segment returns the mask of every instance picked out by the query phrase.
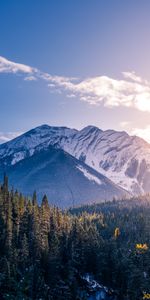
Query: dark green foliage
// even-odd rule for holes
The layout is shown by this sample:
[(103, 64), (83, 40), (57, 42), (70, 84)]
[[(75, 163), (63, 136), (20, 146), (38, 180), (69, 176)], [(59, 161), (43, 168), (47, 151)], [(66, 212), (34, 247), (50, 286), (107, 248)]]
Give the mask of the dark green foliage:
[[(8, 190), (8, 179), (4, 175), (4, 183), (0, 188), (0, 299), (37, 300), (76, 300), (87, 299), (86, 292), (82, 284), (82, 275), (89, 273), (93, 274), (96, 280), (101, 283), (118, 291), (120, 299), (141, 300), (144, 292), (150, 293), (150, 198), (148, 195), (140, 198), (123, 201), (100, 204), (73, 209), (68, 212), (62, 212), (58, 208), (49, 206), (46, 194), (42, 200), (41, 206), (38, 205), (35, 191), (31, 202), (27, 199), (17, 192)], [(147, 249), (139, 249), (135, 246), (138, 244), (146, 244)]]

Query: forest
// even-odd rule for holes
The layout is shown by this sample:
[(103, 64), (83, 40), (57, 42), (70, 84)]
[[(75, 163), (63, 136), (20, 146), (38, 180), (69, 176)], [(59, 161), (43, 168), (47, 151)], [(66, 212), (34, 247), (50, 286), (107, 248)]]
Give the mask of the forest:
[(130, 199), (122, 199), (85, 206), (62, 211), (59, 208), (50, 206), (46, 195), (41, 199), (37, 199), (35, 191), (31, 199), (23, 196), (20, 192), (8, 189), (8, 179), (5, 174), (4, 181), (0, 187), (0, 299), (37, 300), (82, 300), (91, 299), (84, 278), (85, 274), (91, 274), (98, 283), (103, 285), (116, 291), (116, 298), (109, 297), (106, 299), (133, 300), (148, 299), (150, 291), (150, 195), (142, 196)]

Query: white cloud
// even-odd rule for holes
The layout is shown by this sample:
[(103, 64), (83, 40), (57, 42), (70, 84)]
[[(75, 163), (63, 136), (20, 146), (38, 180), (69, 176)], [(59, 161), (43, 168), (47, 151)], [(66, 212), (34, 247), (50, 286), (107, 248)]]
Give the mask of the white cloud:
[(26, 81), (36, 81), (38, 79), (34, 76), (27, 76), (23, 79)]
[(127, 128), (131, 126), (131, 122), (129, 121), (122, 121), (121, 123), (120, 121), (120, 126), (123, 128)]
[(134, 71), (130, 72), (122, 72), (123, 76), (127, 79), (131, 79), (133, 81), (141, 83), (143, 82), (142, 78), (136, 75)]
[(117, 79), (111, 78), (107, 76), (99, 76), (91, 78), (87, 78), (83, 79), (53, 75), (41, 71), (36, 68), (31, 67), (23, 64), (19, 64), (8, 60), (6, 58), (0, 57), (0, 72), (11, 73), (15, 73), (20, 72), (27, 76), (23, 79), (30, 81), (37, 79), (45, 80), (49, 89), (58, 91), (65, 92), (68, 98), (77, 97), (82, 101), (86, 102), (92, 105), (103, 105), (107, 107), (117, 107), (121, 106), (135, 108), (141, 111), (146, 112), (150, 112), (150, 83), (135, 74), (135, 72), (122, 72), (123, 78), (121, 79)]
[(9, 140), (13, 139), (18, 136), (22, 134), (22, 132), (0, 132), (0, 143), (4, 143), (9, 141)]
[(139, 110), (144, 111), (150, 111), (150, 85), (146, 85), (145, 83), (132, 82), (128, 80), (118, 80), (114, 79), (104, 76), (100, 76), (98, 77), (86, 79), (77, 84), (72, 82), (62, 83), (61, 84), (64, 88), (77, 96), (82, 100), (87, 102), (93, 105), (98, 105), (103, 104), (104, 106), (111, 107), (123, 106), (128, 107), (133, 107)]
[(19, 72), (23, 73), (27, 73), (31, 74), (36, 71), (35, 69), (29, 66), (22, 64), (13, 62), (1, 56), (0, 57), (0, 73), (5, 73), (3, 72), (10, 73), (15, 73)]
[(150, 142), (150, 125), (148, 125), (148, 126), (142, 129), (140, 128), (134, 128), (131, 132), (132, 135), (136, 135), (142, 138), (148, 142), (149, 144)]

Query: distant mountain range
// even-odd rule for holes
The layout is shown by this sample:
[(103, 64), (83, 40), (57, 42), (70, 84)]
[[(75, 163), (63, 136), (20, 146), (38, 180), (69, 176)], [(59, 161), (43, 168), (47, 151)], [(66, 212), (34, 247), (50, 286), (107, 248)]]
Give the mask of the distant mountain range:
[(4, 171), (10, 176), (10, 184), (24, 192), (31, 194), (36, 189), (40, 197), (43, 193), (47, 194), (51, 202), (61, 206), (77, 205), (85, 203), (99, 202), (103, 200), (110, 200), (114, 197), (120, 197), (124, 195), (145, 193), (150, 191), (150, 145), (142, 139), (136, 136), (130, 136), (125, 132), (119, 132), (112, 130), (103, 131), (95, 126), (88, 126), (79, 131), (79, 130), (62, 127), (53, 127), (46, 125), (42, 125), (6, 143), (0, 145), (0, 172), (1, 178)]

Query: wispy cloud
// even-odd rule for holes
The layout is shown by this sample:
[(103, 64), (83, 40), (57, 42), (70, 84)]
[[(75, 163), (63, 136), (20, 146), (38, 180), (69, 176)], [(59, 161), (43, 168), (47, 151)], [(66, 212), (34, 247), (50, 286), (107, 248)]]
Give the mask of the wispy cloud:
[(122, 79), (117, 79), (111, 78), (107, 76), (100, 76), (89, 78), (84, 79), (68, 77), (52, 75), (41, 71), (36, 68), (31, 67), (27, 65), (21, 64), (16, 63), (6, 59), (7, 58), (0, 57), (0, 72), (11, 73), (15, 73), (19, 72), (25, 75), (24, 79), (30, 81), (38, 79), (44, 80), (49, 88), (50, 89), (58, 91), (58, 90), (66, 93), (67, 97), (71, 98), (74, 97), (78, 97), (82, 101), (86, 102), (92, 105), (103, 105), (107, 107), (117, 107), (121, 106), (134, 108), (144, 112), (146, 111), (150, 112), (150, 83), (134, 73), (136, 72), (122, 72)]
[[(122, 72), (122, 73), (126, 79), (129, 79), (136, 82), (142, 83), (143, 81), (141, 77), (136, 75), (134, 71), (130, 72)], [(146, 81), (145, 82), (146, 84)]]
[(38, 79), (34, 76), (27, 76), (23, 79), (26, 81), (36, 81)]
[(129, 121), (122, 121), (121, 123), (120, 121), (120, 125), (124, 130), (124, 128), (127, 129), (131, 127), (131, 122)]
[(22, 132), (0, 132), (0, 144), (7, 142), (12, 139), (22, 134)]
[(13, 62), (1, 56), (0, 57), (0, 73), (16, 73), (18, 72), (31, 74), (35, 72), (37, 70), (29, 66), (22, 64)]

